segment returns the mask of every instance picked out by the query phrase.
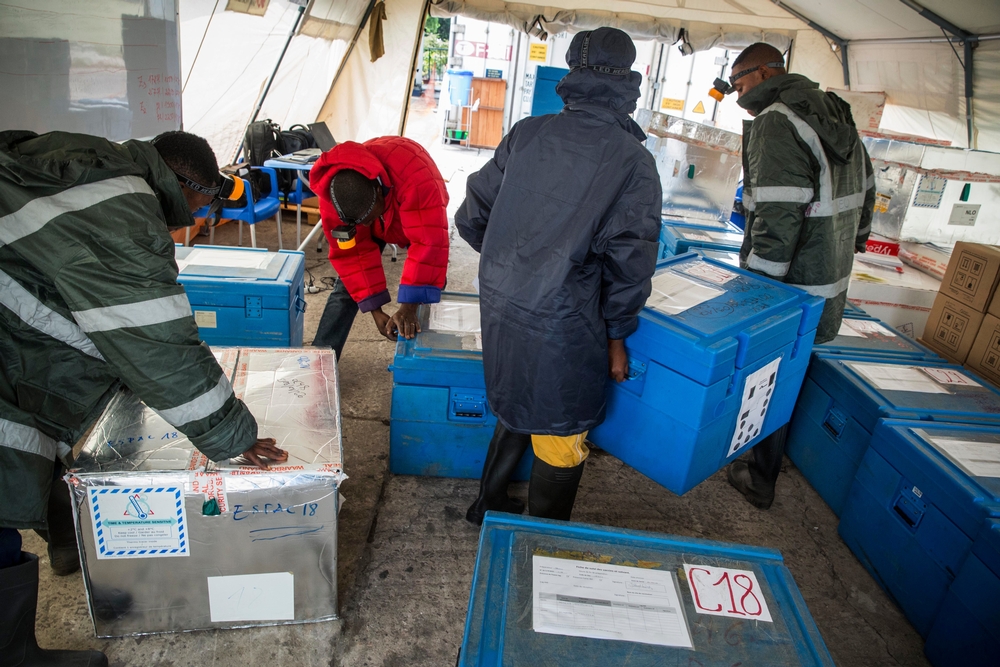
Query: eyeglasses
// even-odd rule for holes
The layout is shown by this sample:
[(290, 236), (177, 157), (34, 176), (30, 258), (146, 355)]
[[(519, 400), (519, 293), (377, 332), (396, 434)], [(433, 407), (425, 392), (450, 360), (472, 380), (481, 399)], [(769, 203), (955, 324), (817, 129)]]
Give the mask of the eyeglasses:
[(771, 62), (751, 68), (743, 70), (729, 77), (729, 81), (731, 85), (735, 85), (735, 81), (756, 71), (764, 67), (777, 68), (784, 68), (784, 62)]
[(734, 74), (729, 77), (729, 82), (731, 86), (734, 86), (737, 80), (759, 70), (763, 67), (780, 68), (784, 67), (784, 62), (771, 62), (751, 68), (746, 69)]

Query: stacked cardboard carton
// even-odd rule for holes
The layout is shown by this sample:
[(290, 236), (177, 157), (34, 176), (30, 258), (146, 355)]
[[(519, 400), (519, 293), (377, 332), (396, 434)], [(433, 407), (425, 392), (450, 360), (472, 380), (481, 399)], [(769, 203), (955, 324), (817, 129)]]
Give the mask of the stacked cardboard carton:
[(979, 244), (959, 242), (955, 247), (923, 334), (923, 342), (953, 362), (962, 364), (994, 383), (1000, 385), (1000, 297), (997, 293), (997, 286), (1000, 281), (1000, 247)]

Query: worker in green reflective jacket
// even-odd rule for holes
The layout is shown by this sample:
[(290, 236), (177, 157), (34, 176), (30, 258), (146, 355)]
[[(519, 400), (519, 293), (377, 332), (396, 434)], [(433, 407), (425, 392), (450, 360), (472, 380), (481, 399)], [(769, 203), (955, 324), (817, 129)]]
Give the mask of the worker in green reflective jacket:
[[(833, 93), (820, 91), (818, 84), (801, 75), (786, 73), (782, 52), (765, 43), (756, 43), (743, 50), (733, 63), (730, 91), (738, 93), (738, 102), (755, 120), (744, 122), (743, 137), (744, 186), (743, 203), (748, 212), (740, 258), (740, 266), (826, 299), (814, 342), (826, 343), (837, 335), (841, 323), (855, 252), (863, 252), (870, 232), (875, 198), (873, 167), (856, 128), (849, 104)], [(758, 508), (767, 509), (773, 503), (775, 485), (782, 462), (787, 425), (759, 443), (744, 457), (728, 466), (728, 481)]]
[(170, 230), (193, 224), (192, 213), (235, 187), (220, 174), (214, 153), (205, 140), (185, 132), (169, 132), (150, 142), (130, 141), (118, 144), (93, 136), (57, 132), (41, 135), (25, 131), (0, 131), (0, 601), (0, 654), (22, 665), (108, 665), (103, 653), (87, 651), (44, 651), (35, 643), (34, 624), (38, 578), (38, 557), (21, 551), (20, 529), (39, 529), (48, 540), (50, 557), (56, 573), (66, 574), (78, 568), (69, 494), (60, 479), (62, 467), (71, 465), (72, 446), (95, 420), (115, 389), (123, 382), (213, 461), (242, 455), (258, 466), (288, 458), (271, 439), (258, 439), (256, 420), (237, 396), (209, 348), (200, 342), (191, 307), (178, 279)]

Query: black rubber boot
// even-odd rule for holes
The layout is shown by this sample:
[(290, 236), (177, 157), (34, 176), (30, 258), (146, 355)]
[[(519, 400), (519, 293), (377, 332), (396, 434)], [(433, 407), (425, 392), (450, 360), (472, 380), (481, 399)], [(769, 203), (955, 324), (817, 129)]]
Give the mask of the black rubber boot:
[(80, 570), (80, 564), (76, 533), (73, 518), (72, 503), (68, 486), (59, 474), (53, 481), (47, 508), (48, 541), (48, 554), (52, 571), (58, 576), (66, 576)]
[(103, 653), (96, 651), (75, 651), (45, 650), (38, 647), (35, 636), (35, 620), (38, 592), (38, 558), (32, 554), (21, 552), (22, 562), (12, 567), (0, 569), (0, 599), (3, 603), (0, 607), (0, 667), (107, 667), (108, 661)]
[(773, 504), (776, 482), (779, 475), (787, 436), (788, 425), (786, 424), (758, 444), (744, 457), (733, 462), (727, 469), (727, 480), (735, 488), (752, 504), (759, 509), (766, 510)]
[(469, 508), (466, 517), (467, 521), (477, 526), (481, 526), (486, 511), (501, 511), (520, 515), (525, 509), (521, 501), (509, 497), (507, 491), (510, 479), (531, 442), (531, 435), (511, 432), (498, 421), (487, 454), (481, 479), (479, 496)]
[(569, 521), (577, 492), (582, 477), (585, 462), (571, 468), (558, 467), (548, 464), (536, 456), (532, 468), (529, 486), (529, 516)]

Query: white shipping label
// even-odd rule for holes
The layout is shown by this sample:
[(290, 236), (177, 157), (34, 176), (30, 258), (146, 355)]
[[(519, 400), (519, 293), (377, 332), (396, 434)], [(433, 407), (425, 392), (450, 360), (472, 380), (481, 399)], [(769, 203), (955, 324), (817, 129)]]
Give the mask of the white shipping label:
[(647, 301), (646, 306), (662, 313), (672, 315), (681, 313), (693, 307), (722, 295), (725, 291), (695, 282), (672, 271), (665, 271), (653, 277), (651, 294)]
[(533, 631), (541, 633), (626, 641), (664, 646), (693, 648), (693, 642), (681, 600), (676, 575), (667, 571), (537, 556), (532, 559)]
[(99, 487), (89, 489), (88, 498), (98, 559), (126, 558), (175, 557), (189, 555), (186, 515), (182, 488), (176, 487), (135, 488), (123, 487)]
[(911, 366), (856, 363), (847, 363), (847, 365), (864, 376), (874, 387), (881, 390), (910, 392), (947, 394), (949, 392), (916, 367)]
[(929, 437), (922, 433), (922, 435), (961, 467), (969, 474), (975, 477), (983, 477), (1000, 478), (1000, 443), (994, 442), (981, 442), (943, 437)]
[(879, 321), (846, 319), (843, 322), (850, 328), (857, 332), (861, 335), (867, 337), (872, 334), (888, 337), (897, 337), (897, 334), (884, 326)]
[(200, 328), (217, 328), (217, 315), (215, 311), (193, 310), (196, 325)]
[(723, 616), (760, 621), (773, 622), (764, 593), (754, 573), (750, 571), (685, 563), (684, 568), (696, 611), (701, 614)]
[(262, 621), (286, 621), (295, 620), (294, 605), (294, 578), (291, 572), (276, 572), (259, 574), (207, 577), (211, 622)]
[(737, 274), (719, 267), (703, 262), (698, 262), (682, 270), (685, 274), (719, 285), (723, 285), (735, 278)]
[(760, 434), (775, 388), (781, 357), (778, 357), (762, 368), (746, 376), (740, 409), (727, 457), (732, 456)]
[(865, 338), (868, 337), (851, 327), (848, 319), (843, 319), (838, 332), (838, 336), (858, 337)]
[(194, 248), (185, 259), (187, 266), (205, 266), (250, 269), (263, 269), (268, 265), (275, 255), (272, 253), (248, 250), (244, 251), (224, 250), (204, 248)]
[(479, 304), (455, 301), (442, 301), (431, 305), (428, 326), (429, 330), (441, 332), (470, 333), (481, 333)]
[(947, 225), (966, 226), (974, 226), (976, 222), (981, 206), (980, 204), (967, 204), (959, 202), (954, 204), (952, 212)]
[(960, 371), (953, 369), (928, 367), (919, 368), (937, 382), (941, 384), (975, 387), (980, 387), (981, 385)]

